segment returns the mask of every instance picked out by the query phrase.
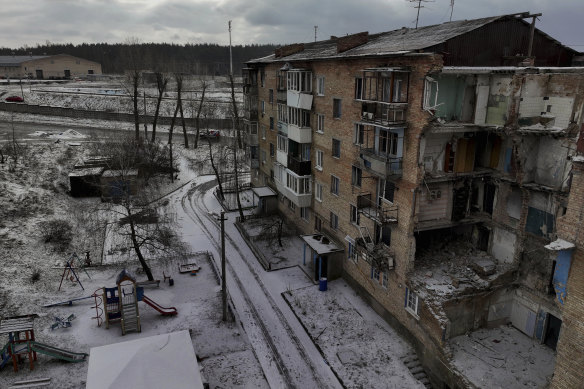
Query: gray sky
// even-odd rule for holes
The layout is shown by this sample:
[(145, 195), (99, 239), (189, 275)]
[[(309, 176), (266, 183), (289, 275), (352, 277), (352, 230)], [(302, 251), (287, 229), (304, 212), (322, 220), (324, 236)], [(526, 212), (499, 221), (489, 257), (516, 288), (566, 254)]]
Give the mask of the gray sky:
[[(55, 43), (73, 43), (122, 42), (131, 37), (138, 37), (142, 42), (197, 43), (228, 43), (227, 21), (231, 19), (233, 24), (232, 44), (308, 42), (314, 40), (314, 26), (318, 25), (317, 36), (319, 40), (342, 35), (364, 31), (372, 33), (415, 26), (416, 10), (408, 0), (0, 0), (0, 24), (2, 28), (0, 47), (32, 46), (49, 41)], [(455, 0), (453, 20), (468, 19), (527, 11), (544, 14), (537, 23), (537, 27), (563, 43), (584, 52), (584, 0)], [(436, 0), (425, 4), (420, 13), (420, 26), (449, 21), (451, 0)]]

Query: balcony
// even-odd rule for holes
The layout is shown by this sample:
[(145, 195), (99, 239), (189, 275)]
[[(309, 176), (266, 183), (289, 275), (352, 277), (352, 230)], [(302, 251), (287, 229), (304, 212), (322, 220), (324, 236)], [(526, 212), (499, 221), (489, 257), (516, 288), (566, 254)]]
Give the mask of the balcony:
[(288, 165), (288, 153), (281, 150), (277, 150), (276, 155), (276, 161), (285, 167), (289, 166)]
[(286, 102), (287, 106), (307, 110), (311, 110), (313, 97), (311, 92), (304, 92), (292, 90), (287, 90)]
[(379, 224), (384, 225), (398, 222), (398, 209), (397, 205), (392, 205), (382, 200), (379, 203), (371, 199), (371, 193), (359, 195), (357, 198), (357, 210), (363, 215)]
[(296, 125), (292, 124), (288, 124), (287, 127), (288, 133), (287, 135), (289, 139), (298, 143), (312, 143), (312, 131), (310, 127), (300, 127)]
[(252, 169), (258, 169), (259, 167), (259, 159), (252, 159), (250, 158), (249, 162), (251, 170)]
[(276, 99), (277, 97), (277, 102), (285, 104), (287, 103), (287, 92), (284, 88), (283, 90), (278, 89), (277, 92)]
[(361, 117), (364, 124), (379, 126), (388, 126), (403, 125), (406, 121), (406, 113), (408, 105), (407, 103), (395, 103), (373, 102), (366, 102), (362, 104)]
[[(275, 180), (276, 188), (279, 192), (292, 201), (297, 207), (308, 207), (311, 205), (312, 195), (310, 191), (311, 183), (311, 176), (300, 177), (290, 170), (286, 169), (285, 172), (285, 178), (286, 183)], [(290, 186), (287, 185), (289, 182)]]
[(246, 141), (247, 145), (254, 146), (258, 146), (259, 144), (259, 140), (258, 135), (257, 133), (253, 134), (247, 133), (246, 136)]
[(251, 84), (244, 84), (243, 87), (243, 93), (246, 95), (257, 95), (258, 93), (258, 86), (256, 83), (255, 85)]
[(251, 121), (256, 121), (256, 123), (259, 119), (258, 109), (245, 109), (244, 112), (244, 119)]
[(303, 161), (291, 155), (288, 155), (287, 165), (288, 169), (292, 171), (299, 176), (305, 176), (311, 174), (311, 161)]
[(402, 163), (404, 158), (400, 157), (394, 157), (377, 154), (374, 149), (369, 149), (361, 148), (360, 157), (363, 162), (362, 166), (367, 171), (383, 178), (398, 178), (402, 176), (403, 170)]
[(288, 124), (284, 122), (280, 121), (278, 121), (277, 124), (278, 132), (279, 134), (284, 136), (288, 136), (289, 131), (288, 130)]

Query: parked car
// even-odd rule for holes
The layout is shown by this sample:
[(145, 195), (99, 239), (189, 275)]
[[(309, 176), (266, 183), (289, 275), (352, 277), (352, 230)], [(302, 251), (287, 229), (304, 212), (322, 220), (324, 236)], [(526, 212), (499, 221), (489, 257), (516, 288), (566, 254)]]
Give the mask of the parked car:
[(18, 96), (10, 96), (6, 98), (5, 101), (10, 102), (24, 102), (24, 99), (22, 97)]
[(200, 133), (200, 137), (203, 138), (212, 138), (210, 139), (218, 138), (220, 137), (220, 133), (219, 130), (208, 130)]

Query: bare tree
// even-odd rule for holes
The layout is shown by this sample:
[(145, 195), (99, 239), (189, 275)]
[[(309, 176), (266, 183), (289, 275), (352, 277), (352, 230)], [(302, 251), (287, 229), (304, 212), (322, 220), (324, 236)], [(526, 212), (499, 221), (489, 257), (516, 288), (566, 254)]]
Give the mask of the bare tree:
[(238, 110), (237, 103), (235, 96), (235, 92), (234, 79), (232, 73), (228, 76), (230, 77), (231, 97), (234, 125), (236, 132), (237, 140), (237, 144), (239, 149), (243, 149), (243, 145), (241, 135), (241, 130), (239, 114)]
[(198, 142), (200, 134), (200, 119), (204, 104), (205, 100), (205, 94), (208, 87), (208, 84), (206, 80), (202, 79), (201, 80), (201, 96), (197, 110), (195, 124), (196, 122), (196, 133), (194, 143), (195, 150), (198, 146)]
[(142, 76), (140, 59), (139, 54), (139, 48), (140, 40), (134, 36), (126, 39), (125, 44), (128, 45), (126, 59), (126, 84), (125, 86), (131, 97), (133, 105), (133, 109), (135, 129), (135, 136), (138, 140), (140, 136), (139, 121), (139, 112), (138, 108), (139, 94), (139, 84)]
[[(148, 163), (152, 155), (167, 155), (166, 147), (156, 142), (144, 142), (130, 138), (126, 138), (121, 140), (102, 142), (95, 147), (98, 155), (106, 157), (111, 180), (101, 187), (103, 197), (111, 199), (112, 203), (104, 203), (104, 209), (116, 218), (115, 229), (116, 233), (127, 238), (143, 269), (149, 280), (154, 279), (149, 265), (145, 256), (145, 249), (154, 252), (158, 256), (164, 254), (170, 256), (176, 256), (184, 253), (184, 248), (178, 239), (172, 227), (172, 221), (165, 213), (161, 212), (161, 202), (153, 200), (160, 197), (161, 179), (166, 167), (165, 163), (159, 166), (159, 161)], [(150, 177), (150, 182), (148, 186), (144, 186), (140, 181), (138, 172), (147, 172)], [(156, 152), (152, 152), (152, 148), (160, 148)]]
[(160, 71), (155, 73), (157, 89), (158, 93), (156, 107), (153, 120), (151, 141), (154, 142), (156, 138), (156, 128), (160, 111), (160, 106), (169, 81), (168, 75)]
[(179, 111), (180, 111), (184, 137), (184, 142), (185, 148), (188, 148), (188, 140), (186, 126), (183, 109), (182, 100), (183, 79), (183, 75), (179, 73), (175, 73), (174, 75), (177, 86), (176, 85), (177, 90), (177, 94), (175, 110), (171, 122), (171, 126), (169, 136), (169, 144), (172, 138), (172, 134)]

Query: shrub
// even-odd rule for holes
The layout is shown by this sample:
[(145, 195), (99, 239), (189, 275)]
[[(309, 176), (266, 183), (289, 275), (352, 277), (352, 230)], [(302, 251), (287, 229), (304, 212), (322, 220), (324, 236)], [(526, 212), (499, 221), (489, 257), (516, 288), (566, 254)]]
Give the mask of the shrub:
[(71, 225), (68, 221), (60, 219), (55, 219), (47, 221), (40, 223), (41, 236), (45, 243), (52, 243), (63, 249), (67, 248), (71, 242), (73, 235), (73, 229)]

